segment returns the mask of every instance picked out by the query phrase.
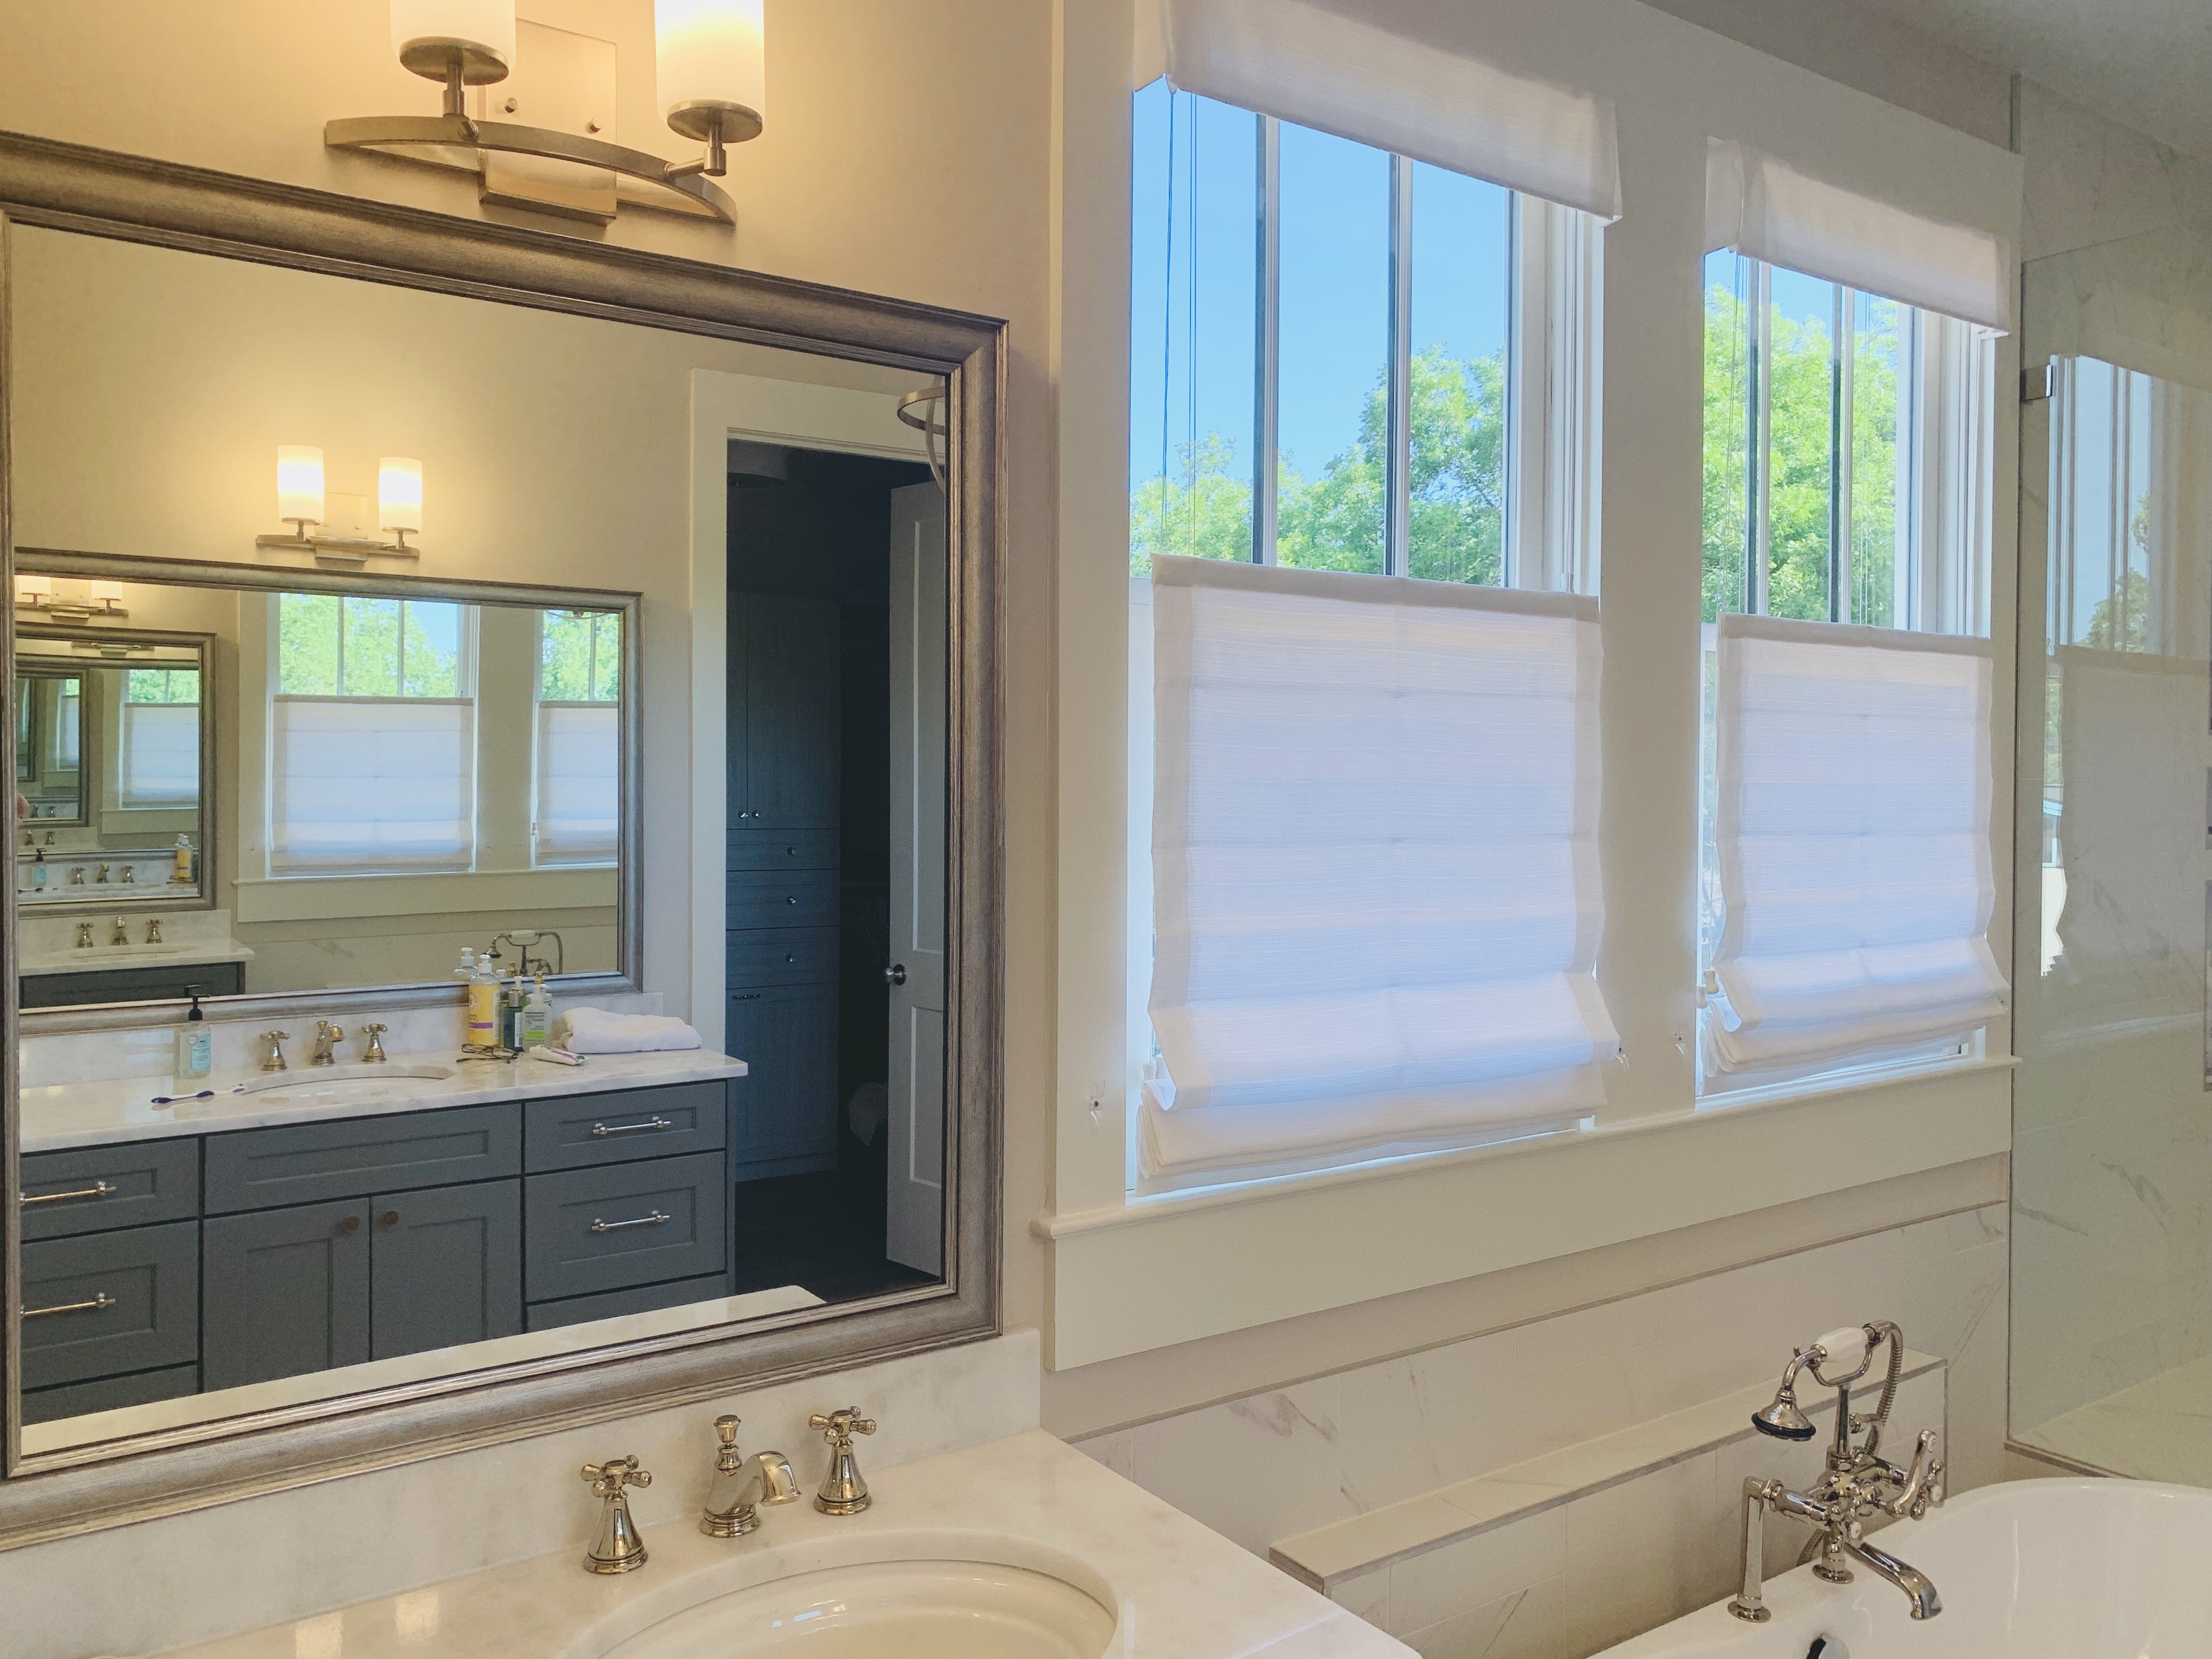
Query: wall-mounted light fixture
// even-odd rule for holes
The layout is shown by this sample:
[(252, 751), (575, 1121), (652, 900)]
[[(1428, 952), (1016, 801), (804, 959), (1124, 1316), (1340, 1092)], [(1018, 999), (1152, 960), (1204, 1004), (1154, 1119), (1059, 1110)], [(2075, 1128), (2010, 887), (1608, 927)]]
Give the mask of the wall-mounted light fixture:
[[(438, 116), (381, 116), (331, 120), (325, 126), (326, 147), (406, 152), (409, 147), (436, 147), (437, 153), (420, 159), (440, 161), (458, 150), (527, 156), (609, 173), (661, 188), (638, 203), (735, 224), (735, 204), (714, 180), (726, 175), (726, 147), (759, 136), (765, 99), (763, 0), (654, 0), (659, 103), (671, 129), (708, 147), (704, 158), (681, 165), (592, 135), (469, 116), (465, 89), (504, 81), (514, 65), (517, 35), (514, 0), (392, 0), (392, 46), (404, 68), (445, 85), (444, 112)], [(560, 210), (609, 222), (615, 215), (569, 205)]]
[(120, 581), (94, 580), (70, 585), (71, 592), (58, 592), (53, 577), (21, 574), (15, 577), (14, 603), (17, 610), (29, 611), (40, 619), (77, 623), (101, 620), (126, 620), (130, 612), (124, 607), (125, 588)]
[[(312, 553), (319, 562), (362, 567), (371, 556), (417, 558), (420, 551), (405, 539), (422, 530), (422, 465), (412, 458), (383, 457), (378, 463), (377, 528), (394, 536), (388, 543), (364, 534), (317, 534), (329, 527), (323, 451), (316, 447), (285, 445), (277, 447), (277, 516), (294, 525), (294, 533), (258, 535), (256, 548)], [(340, 503), (360, 499), (339, 495)]]

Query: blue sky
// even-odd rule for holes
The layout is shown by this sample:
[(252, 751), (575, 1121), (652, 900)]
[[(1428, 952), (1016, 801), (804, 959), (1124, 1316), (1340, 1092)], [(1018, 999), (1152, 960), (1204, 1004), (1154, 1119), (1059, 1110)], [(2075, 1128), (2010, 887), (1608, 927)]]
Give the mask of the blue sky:
[[(1173, 95), (1173, 265), (1170, 269), (1170, 93), (1161, 82), (1137, 94), (1133, 112), (1131, 485), (1160, 473), (1164, 413), (1171, 471), (1180, 443), (1196, 434), (1218, 433), (1236, 445), (1237, 471), (1249, 471), (1254, 419), (1258, 120), (1252, 114), (1182, 93)], [(1386, 368), (1388, 350), (1389, 158), (1384, 152), (1285, 125), (1280, 142), (1281, 388), (1279, 419), (1282, 448), (1310, 477), (1354, 441), (1364, 401)], [(1507, 325), (1509, 192), (1419, 163), (1413, 179), (1413, 348), (1442, 344), (1460, 358), (1486, 356), (1502, 347)]]

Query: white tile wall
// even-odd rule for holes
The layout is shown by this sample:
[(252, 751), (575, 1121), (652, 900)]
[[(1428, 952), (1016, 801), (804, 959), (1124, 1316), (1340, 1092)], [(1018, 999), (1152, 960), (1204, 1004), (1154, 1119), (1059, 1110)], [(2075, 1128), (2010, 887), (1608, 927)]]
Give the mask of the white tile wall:
[[(1778, 1372), (1793, 1348), (1837, 1326), (1881, 1317), (1899, 1321), (1911, 1348), (1946, 1359), (1947, 1370), (1906, 1382), (1887, 1449), (1907, 1448), (1920, 1426), (1944, 1427), (1954, 1492), (2000, 1478), (2005, 1426), (2007, 1211), (1995, 1205), (1756, 1263), (1671, 1287), (1083, 1440), (1081, 1449), (1257, 1553), (1285, 1537), (1701, 1402)], [(1572, 1659), (1726, 1595), (1735, 1571), (1737, 1497), (1747, 1473), (1802, 1481), (1818, 1471), (1819, 1450), (1755, 1440), (1714, 1451), (1335, 1586), (1334, 1598), (1435, 1659)], [(1794, 1564), (1804, 1528), (1774, 1521), (1769, 1560)]]

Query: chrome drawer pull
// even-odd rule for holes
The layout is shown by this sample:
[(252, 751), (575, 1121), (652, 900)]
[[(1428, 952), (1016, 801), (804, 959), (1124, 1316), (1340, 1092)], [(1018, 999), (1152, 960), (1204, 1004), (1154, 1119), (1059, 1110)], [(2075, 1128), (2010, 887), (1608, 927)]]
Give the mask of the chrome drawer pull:
[(26, 1208), (38, 1205), (85, 1199), (97, 1199), (114, 1194), (119, 1190), (118, 1187), (102, 1179), (88, 1188), (35, 1195), (19, 1194), (20, 1206)]
[(90, 1300), (35, 1309), (23, 1308), (19, 1317), (25, 1319), (78, 1312), (102, 1310), (118, 1304), (117, 1299), (100, 1291)]
[(627, 1229), (662, 1225), (669, 1222), (673, 1218), (655, 1209), (645, 1217), (611, 1223), (595, 1218), (590, 1231), (596, 1235)]
[(672, 1121), (656, 1115), (644, 1121), (611, 1125), (602, 1122), (593, 1122), (590, 1133), (595, 1138), (629, 1133), (657, 1132), (675, 1127)]

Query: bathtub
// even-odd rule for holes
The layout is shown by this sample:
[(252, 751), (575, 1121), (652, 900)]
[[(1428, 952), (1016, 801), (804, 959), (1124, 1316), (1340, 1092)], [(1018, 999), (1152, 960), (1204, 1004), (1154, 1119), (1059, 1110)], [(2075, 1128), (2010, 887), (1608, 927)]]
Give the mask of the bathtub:
[(1944, 1609), (1929, 1621), (1912, 1622), (1904, 1595), (1861, 1566), (1852, 1584), (1828, 1585), (1803, 1567), (1769, 1577), (1764, 1592), (1773, 1619), (1758, 1626), (1735, 1619), (1718, 1602), (1607, 1651), (1601, 1659), (1805, 1659), (1824, 1638), (1820, 1659), (2203, 1659), (2212, 1653), (2212, 1490), (2110, 1480), (2069, 1479), (2002, 1483), (1960, 1497), (1920, 1522), (1899, 1522), (1880, 1532), (1881, 1544), (1934, 1579)]

